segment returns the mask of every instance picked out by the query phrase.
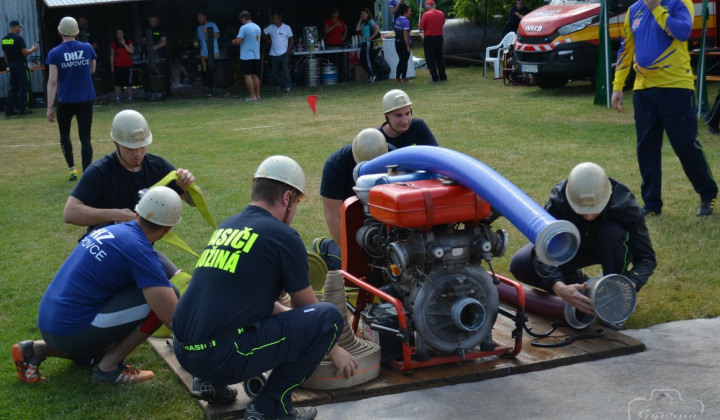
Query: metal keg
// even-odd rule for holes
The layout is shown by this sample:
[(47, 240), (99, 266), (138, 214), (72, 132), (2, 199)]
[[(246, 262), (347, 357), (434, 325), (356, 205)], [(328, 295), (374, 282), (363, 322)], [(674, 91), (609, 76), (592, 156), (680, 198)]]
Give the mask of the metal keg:
[(318, 86), (320, 83), (321, 75), (320, 60), (316, 58), (309, 58), (306, 62), (304, 66), (304, 70), (305, 82), (306, 86)]
[(327, 64), (323, 66), (321, 79), (323, 85), (334, 85), (338, 83), (338, 74), (337, 67), (333, 64)]

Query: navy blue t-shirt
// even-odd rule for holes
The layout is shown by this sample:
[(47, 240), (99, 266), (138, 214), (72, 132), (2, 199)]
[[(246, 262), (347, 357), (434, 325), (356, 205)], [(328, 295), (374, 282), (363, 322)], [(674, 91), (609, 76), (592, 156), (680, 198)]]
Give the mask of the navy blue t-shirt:
[(56, 335), (67, 336), (79, 333), (92, 323), (103, 304), (116, 294), (129, 288), (172, 287), (155, 250), (138, 224), (134, 221), (99, 229), (84, 238), (76, 247), (58, 271), (48, 287), (40, 303), (38, 322), (39, 329)]
[(211, 339), (240, 328), (247, 328), (271, 315), (274, 309), (274, 304), (283, 290), (289, 293), (297, 292), (310, 286), (307, 252), (300, 236), (294, 229), (275, 218), (267, 211), (251, 204), (240, 213), (232, 216), (223, 222), (213, 234), (198, 261), (188, 288), (181, 297), (174, 313), (172, 323), (175, 336), (183, 343), (195, 343)]
[[(321, 196), (329, 199), (344, 200), (355, 195), (353, 188), (355, 185), (355, 181), (353, 177), (353, 172), (356, 165), (352, 152), (352, 144), (347, 144), (336, 151), (326, 160), (322, 174), (320, 192)], [(392, 151), (396, 149), (393, 145), (388, 144), (388, 150)]]
[(92, 79), (92, 70), (91, 72), (92, 61), (97, 59), (97, 55), (91, 45), (87, 43), (78, 41), (69, 41), (62, 43), (50, 51), (46, 59), (47, 64), (57, 66), (58, 76), (58, 102), (65, 103), (79, 103), (91, 101), (95, 98), (95, 92)]
[(438, 143), (433, 134), (423, 119), (417, 118), (413, 118), (409, 128), (406, 132), (395, 138), (389, 137), (381, 128), (387, 124), (387, 122), (378, 128), (383, 134), (387, 142), (397, 148), (401, 148), (415, 145), (438, 146)]
[[(129, 209), (134, 211), (135, 207), (139, 200), (138, 192), (143, 189), (151, 187), (171, 172), (176, 171), (175, 167), (162, 158), (151, 154), (146, 154), (143, 160), (141, 170), (137, 172), (131, 172), (124, 168), (117, 157), (117, 152), (113, 152), (95, 161), (88, 167), (71, 193), (71, 195), (86, 205), (94, 208), (111, 209)], [(174, 181), (167, 185), (179, 194), (184, 192)], [(87, 232), (91, 231), (97, 226), (89, 226)]]
[(8, 63), (26, 63), (26, 58), (22, 51), (23, 48), (27, 48), (23, 37), (17, 34), (10, 32), (1, 40), (2, 48)]

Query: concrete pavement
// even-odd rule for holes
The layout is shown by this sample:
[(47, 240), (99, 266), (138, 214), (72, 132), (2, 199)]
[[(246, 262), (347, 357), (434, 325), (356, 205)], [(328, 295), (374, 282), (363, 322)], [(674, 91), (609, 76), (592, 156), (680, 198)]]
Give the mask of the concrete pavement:
[(678, 419), (720, 419), (720, 318), (672, 322), (638, 330), (630, 330), (622, 332), (645, 343), (647, 351), (639, 353), (473, 383), (427, 389), (348, 402), (319, 406), (317, 420), (342, 419), (370, 419), (375, 420), (398, 419), (480, 419), (547, 420), (650, 419), (655, 420)]

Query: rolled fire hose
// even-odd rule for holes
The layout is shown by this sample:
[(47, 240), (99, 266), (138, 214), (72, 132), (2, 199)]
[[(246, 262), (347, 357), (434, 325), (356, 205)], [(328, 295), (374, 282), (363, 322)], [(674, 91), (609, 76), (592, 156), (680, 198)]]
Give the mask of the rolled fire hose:
[(465, 186), (487, 201), (505, 217), (533, 243), (539, 259), (547, 264), (555, 266), (568, 262), (573, 258), (579, 246), (580, 236), (576, 227), (570, 222), (554, 218), (522, 191), (498, 173), (484, 164), (465, 154), (445, 148), (429, 146), (415, 146), (398, 149), (369, 161), (360, 163), (361, 167), (356, 170), (361, 176), (386, 172), (386, 166), (397, 165), (399, 170), (405, 172), (422, 170), (447, 176)]

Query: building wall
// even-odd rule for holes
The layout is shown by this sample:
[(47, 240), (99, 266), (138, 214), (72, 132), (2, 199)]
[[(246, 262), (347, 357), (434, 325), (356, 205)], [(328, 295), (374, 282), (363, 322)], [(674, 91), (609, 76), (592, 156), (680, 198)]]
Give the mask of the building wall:
[[(41, 54), (44, 50), (40, 36), (40, 29), (35, 1), (29, 0), (1, 0), (0, 5), (0, 38), (5, 36), (8, 32), (8, 23), (13, 20), (18, 20), (24, 25), (20, 33), (29, 49), (37, 41), (41, 41), (41, 50), (27, 58), (34, 58), (41, 59)], [(33, 92), (44, 92), (45, 88), (43, 71), (31, 71), (31, 79)], [(0, 75), (0, 98), (7, 97), (9, 86), (9, 73), (4, 73)], [(4, 58), (0, 61), (3, 71), (5, 68), (5, 63)]]

